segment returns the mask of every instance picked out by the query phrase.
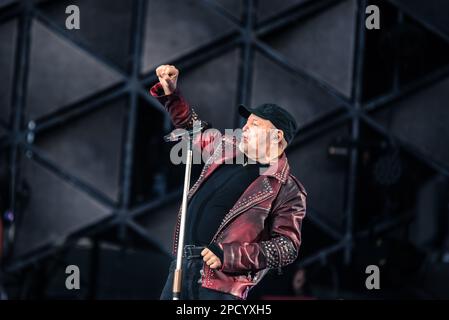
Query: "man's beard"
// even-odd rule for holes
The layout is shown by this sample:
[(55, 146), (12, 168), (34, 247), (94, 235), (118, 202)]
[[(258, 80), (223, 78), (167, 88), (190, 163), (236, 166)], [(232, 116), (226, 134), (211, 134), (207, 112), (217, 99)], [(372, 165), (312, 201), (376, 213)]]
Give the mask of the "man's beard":
[(243, 138), (242, 138), (239, 143), (238, 146), (239, 150), (243, 153), (246, 153), (247, 151), (247, 146), (245, 146), (245, 142), (243, 140)]
[(242, 137), (242, 139), (238, 145), (239, 150), (247, 156), (248, 158), (254, 160), (252, 161), (257, 161), (258, 159), (258, 155), (256, 150), (252, 149), (250, 151), (250, 147), (248, 141), (245, 142)]

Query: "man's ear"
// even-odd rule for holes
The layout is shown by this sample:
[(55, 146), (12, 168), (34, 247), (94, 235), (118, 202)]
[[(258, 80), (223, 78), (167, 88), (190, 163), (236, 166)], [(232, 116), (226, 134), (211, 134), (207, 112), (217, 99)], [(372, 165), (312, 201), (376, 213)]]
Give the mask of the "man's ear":
[(279, 140), (278, 130), (274, 129), (271, 132), (271, 140), (273, 143), (277, 143), (281, 140)]
[(276, 129), (275, 134), (275, 141), (279, 143), (280, 142), (283, 140), (284, 136), (284, 134), (282, 130)]

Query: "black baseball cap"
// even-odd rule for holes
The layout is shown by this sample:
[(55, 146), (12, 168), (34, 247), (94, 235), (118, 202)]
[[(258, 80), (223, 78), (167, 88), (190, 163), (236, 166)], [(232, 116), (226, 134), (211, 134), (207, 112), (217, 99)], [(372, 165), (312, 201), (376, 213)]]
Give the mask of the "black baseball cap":
[(291, 114), (284, 109), (278, 105), (271, 103), (264, 103), (254, 108), (250, 108), (243, 105), (242, 104), (238, 106), (239, 113), (242, 117), (247, 118), (252, 114), (264, 119), (271, 121), (274, 126), (278, 129), (283, 131), (284, 137), (288, 144), (293, 140), (297, 131), (298, 126), (296, 121)]

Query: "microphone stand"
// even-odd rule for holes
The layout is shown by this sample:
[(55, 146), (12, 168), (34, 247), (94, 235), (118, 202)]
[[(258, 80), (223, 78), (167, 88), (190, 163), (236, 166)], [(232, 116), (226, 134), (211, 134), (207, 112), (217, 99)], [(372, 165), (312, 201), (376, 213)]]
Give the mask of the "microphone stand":
[[(175, 141), (181, 139), (187, 139), (187, 152), (185, 172), (181, 213), (180, 230), (177, 249), (176, 269), (174, 273), (173, 288), (172, 292), (173, 296), (172, 300), (179, 300), (181, 296), (182, 282), (182, 260), (183, 260), (185, 224), (187, 212), (187, 198), (190, 187), (190, 181), (192, 165), (193, 151), (192, 149), (193, 145), (193, 140), (196, 134), (201, 132), (201, 131), (210, 125), (206, 122), (196, 121), (192, 130), (185, 132), (178, 133), (176, 130), (164, 137), (165, 141)], [(201, 125), (197, 126), (197, 122)]]
[(185, 225), (187, 210), (187, 197), (190, 187), (190, 180), (192, 164), (192, 137), (189, 135), (187, 139), (187, 151), (186, 166), (185, 171), (183, 192), (181, 213), (180, 230), (179, 239), (178, 239), (176, 267), (174, 274), (173, 287), (173, 300), (178, 300), (180, 299), (182, 284), (182, 263), (184, 247), (184, 237)]

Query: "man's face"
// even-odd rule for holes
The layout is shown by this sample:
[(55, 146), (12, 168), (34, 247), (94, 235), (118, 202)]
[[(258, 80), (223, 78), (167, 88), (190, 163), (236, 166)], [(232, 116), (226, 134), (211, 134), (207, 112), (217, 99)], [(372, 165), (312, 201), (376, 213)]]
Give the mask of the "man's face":
[(274, 152), (278, 152), (278, 141), (283, 137), (280, 130), (277, 130), (270, 121), (259, 117), (253, 114), (251, 114), (248, 118), (246, 123), (242, 129), (242, 138), (240, 142), (240, 149), (251, 158), (259, 160), (264, 158)]

